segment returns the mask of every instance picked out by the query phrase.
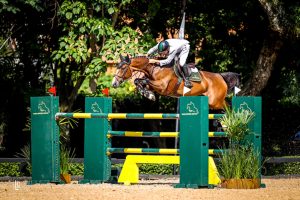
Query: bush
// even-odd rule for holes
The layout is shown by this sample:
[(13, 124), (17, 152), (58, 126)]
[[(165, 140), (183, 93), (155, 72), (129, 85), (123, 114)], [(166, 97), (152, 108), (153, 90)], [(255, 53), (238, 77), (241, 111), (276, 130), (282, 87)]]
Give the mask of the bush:
[[(142, 164), (139, 166), (139, 170), (140, 174), (144, 174), (161, 175), (172, 175), (173, 173), (173, 165), (171, 164)], [(82, 176), (84, 175), (84, 164), (82, 163), (71, 163), (70, 168), (70, 173), (71, 175)], [(112, 166), (112, 168), (114, 167), (118, 168), (122, 168), (122, 164), (116, 164)], [(179, 166), (180, 165), (175, 165), (175, 171), (178, 172)]]
[(259, 156), (258, 152), (255, 152), (254, 148), (251, 146), (240, 146), (242, 147), (235, 148), (231, 148), (223, 153), (222, 152), (222, 156), (220, 160), (219, 170), (221, 175), (226, 179), (250, 179), (258, 178), (259, 174), (260, 167), (259, 162)]
[(72, 150), (68, 148), (64, 145), (61, 145), (60, 148), (60, 172), (61, 174), (65, 174), (70, 173), (70, 169), (71, 165), (70, 160), (71, 159), (75, 157), (75, 149)]
[[(173, 175), (173, 166), (175, 166), (175, 172), (178, 173), (179, 169), (179, 165), (167, 164), (140, 164), (139, 167), (139, 173), (142, 174), (160, 175)], [(111, 167), (122, 168), (123, 164), (116, 164)]]
[(70, 163), (69, 173), (72, 175), (81, 176), (85, 175), (84, 174), (84, 164), (82, 163)]
[(290, 163), (266, 163), (262, 169), (262, 174), (266, 176), (283, 175), (281, 174), (287, 175), (300, 174), (300, 162), (294, 162)]
[[(173, 173), (173, 165), (171, 164), (141, 164), (139, 168), (140, 174), (145, 174), (162, 175), (172, 175)], [(175, 165), (175, 169), (177, 173), (179, 165)]]
[(224, 128), (229, 140), (229, 144), (228, 149), (223, 152), (220, 157), (220, 165), (218, 165), (220, 173), (225, 179), (254, 179), (259, 177), (260, 167), (260, 155), (251, 143), (245, 141), (245, 139), (248, 135), (253, 134), (248, 127), (249, 122), (254, 118), (254, 113), (250, 110), (241, 109), (235, 110), (230, 108), (226, 108), (226, 112), (224, 116), (219, 119), (220, 122)]
[(17, 177), (21, 176), (20, 168), (19, 167), (20, 163), (0, 163), (0, 176), (8, 176)]

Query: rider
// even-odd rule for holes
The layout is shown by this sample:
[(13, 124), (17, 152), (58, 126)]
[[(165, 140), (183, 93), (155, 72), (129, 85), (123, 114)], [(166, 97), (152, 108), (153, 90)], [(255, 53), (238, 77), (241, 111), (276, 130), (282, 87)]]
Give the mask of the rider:
[(162, 66), (170, 64), (174, 59), (177, 55), (179, 59), (179, 64), (182, 68), (184, 73), (183, 78), (185, 82), (185, 84), (184, 82), (185, 87), (192, 88), (193, 86), (189, 79), (188, 70), (186, 63), (186, 60), (188, 56), (190, 48), (189, 41), (188, 41), (184, 39), (169, 39), (162, 41), (153, 47), (147, 52), (147, 56), (149, 56), (157, 52), (158, 53), (163, 56), (166, 56), (167, 58), (163, 60), (150, 59), (149, 62), (150, 63), (156, 64)]

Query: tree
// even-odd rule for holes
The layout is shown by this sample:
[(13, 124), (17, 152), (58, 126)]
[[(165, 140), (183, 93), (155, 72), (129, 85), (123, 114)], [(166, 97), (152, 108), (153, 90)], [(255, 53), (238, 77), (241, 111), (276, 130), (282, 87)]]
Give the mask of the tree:
[[(256, 68), (253, 70), (251, 78), (247, 82), (241, 93), (241, 94), (246, 95), (251, 95), (255, 96), (261, 94), (262, 91), (266, 86), (270, 77), (279, 54), (284, 44), (287, 40), (291, 40), (295, 39), (300, 32), (297, 33), (297, 23), (299, 27), (299, 18), (300, 14), (299, 9), (299, 3), (295, 5), (287, 5), (280, 1), (276, 0), (269, 1), (267, 0), (259, 0), (262, 8), (267, 16), (269, 23), (267, 34), (264, 39), (260, 54), (256, 63)], [(286, 10), (292, 11), (289, 15)]]
[(144, 53), (144, 49), (149, 48), (149, 40), (146, 35), (141, 34), (137, 28), (133, 29), (126, 24), (131, 20), (127, 15), (119, 16), (121, 10), (129, 6), (132, 0), (112, 1), (106, 0), (88, 2), (84, 1), (64, 1), (59, 10), (60, 21), (63, 26), (63, 34), (59, 40), (59, 45), (58, 49), (53, 51), (53, 59), (57, 62), (53, 71), (55, 79), (61, 99), (61, 109), (64, 111), (70, 111), (80, 88), (87, 78), (92, 84), (98, 78), (105, 75), (107, 64), (107, 60), (117, 62), (119, 54), (130, 53), (132, 56), (139, 53)]
[[(199, 64), (202, 69), (218, 72), (223, 71), (234, 71), (242, 74), (243, 85), (241, 95), (260, 95), (267, 84), (275, 65), (282, 69), (288, 67), (297, 74), (297, 57), (293, 53), (286, 55), (282, 48), (300, 49), (294, 48), (299, 40), (299, 21), (300, 11), (298, 2), (290, 1), (280, 1), (276, 0), (272, 1), (267, 0), (251, 1), (241, 1), (233, 0), (224, 2), (219, 0), (209, 1), (203, 1), (191, 2), (187, 3), (187, 11), (188, 15), (192, 16), (191, 24), (185, 27), (191, 26), (193, 30), (188, 30), (192, 42), (195, 42), (196, 49), (195, 53), (200, 59)], [(295, 76), (288, 77), (291, 83)], [(282, 57), (290, 58), (284, 60)]]
[(26, 118), (29, 114), (27, 107), (29, 104), (29, 97), (38, 94), (45, 94), (45, 87), (43, 79), (41, 75), (45, 72), (45, 68), (49, 65), (49, 50), (53, 41), (49, 36), (56, 29), (51, 29), (52, 24), (48, 22), (52, 15), (52, 1), (38, 1), (26, 0), (14, 1), (0, 0), (0, 25), (1, 29), (0, 38), (1, 43), (0, 46), (0, 65), (1, 75), (0, 79), (1, 91), (6, 97), (1, 99), (1, 107), (0, 111), (1, 123), (1, 127), (4, 127), (4, 132), (5, 136), (4, 141), (6, 147), (5, 152), (12, 153), (22, 145), (26, 144), (28, 135), (24, 134), (24, 130), (26, 122)]

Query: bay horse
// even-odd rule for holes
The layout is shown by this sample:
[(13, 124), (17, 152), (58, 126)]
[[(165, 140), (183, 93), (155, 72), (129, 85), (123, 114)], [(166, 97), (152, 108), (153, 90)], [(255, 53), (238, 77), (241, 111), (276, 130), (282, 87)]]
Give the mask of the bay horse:
[(137, 78), (134, 82), (141, 93), (148, 98), (154, 100), (155, 98), (153, 91), (164, 96), (178, 97), (183, 96), (196, 96), (203, 95), (208, 96), (209, 102), (209, 108), (216, 110), (224, 109), (226, 103), (225, 99), (229, 91), (232, 91), (234, 87), (239, 85), (239, 74), (231, 72), (219, 73), (214, 73), (206, 71), (199, 71), (201, 78), (201, 82), (192, 82), (193, 86), (190, 91), (184, 94), (184, 83), (181, 78), (178, 78), (172, 67), (162, 67), (149, 63), (149, 58), (145, 56), (139, 56), (131, 58), (128, 55), (124, 57), (120, 54), (121, 61), (118, 65), (111, 85), (116, 88), (123, 82), (133, 76), (135, 72), (142, 72), (145, 77), (141, 78)]

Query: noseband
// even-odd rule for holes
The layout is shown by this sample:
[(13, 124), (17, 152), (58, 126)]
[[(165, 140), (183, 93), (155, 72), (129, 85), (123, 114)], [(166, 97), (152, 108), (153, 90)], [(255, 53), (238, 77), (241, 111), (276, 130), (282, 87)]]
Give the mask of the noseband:
[[(124, 81), (124, 77), (130, 67), (129, 68), (130, 63), (123, 61), (121, 62), (120, 62), (117, 68), (118, 69), (122, 69), (123, 72), (121, 75), (115, 74), (114, 77), (119, 80)], [(127, 66), (123, 67), (125, 64), (127, 64)], [(125, 69), (123, 71), (122, 67), (123, 68)]]
[(150, 73), (145, 70), (147, 68), (147, 64), (143, 66), (143, 68), (130, 67), (131, 62), (130, 61), (128, 62), (124, 60), (122, 61), (118, 64), (117, 69), (122, 69), (122, 67), (126, 64), (128, 65), (124, 67), (123, 72), (121, 75), (115, 74), (114, 77), (118, 80), (124, 81), (124, 77), (126, 74), (129, 68), (132, 71), (130, 72), (137, 71), (147, 74), (149, 77)]

